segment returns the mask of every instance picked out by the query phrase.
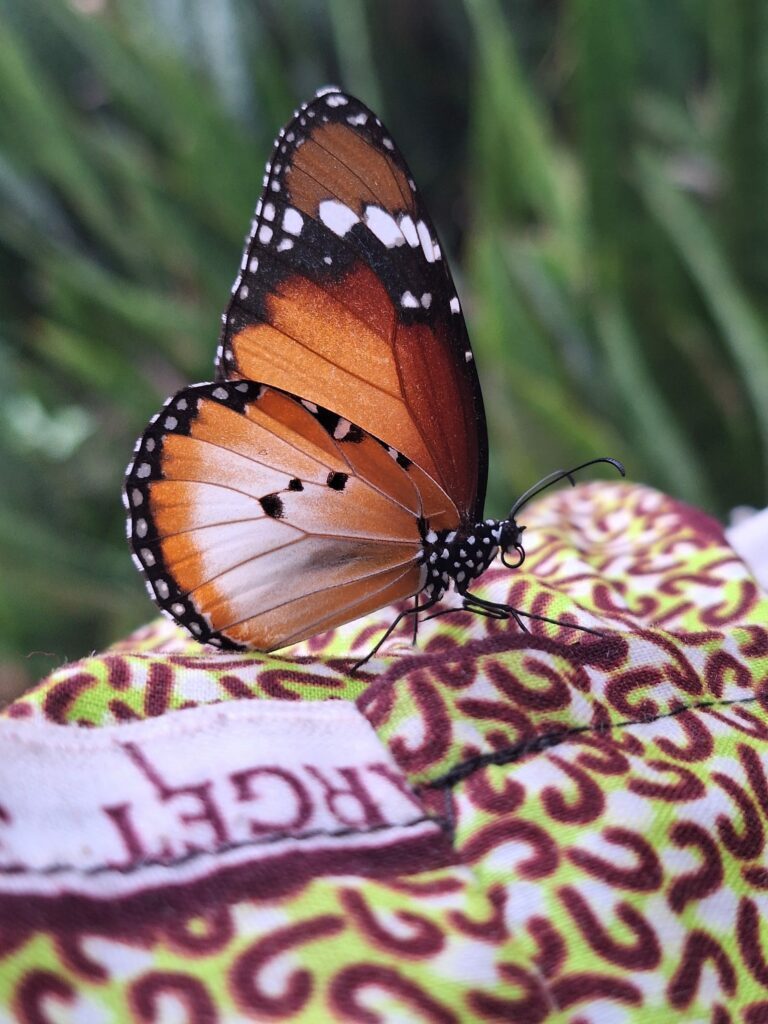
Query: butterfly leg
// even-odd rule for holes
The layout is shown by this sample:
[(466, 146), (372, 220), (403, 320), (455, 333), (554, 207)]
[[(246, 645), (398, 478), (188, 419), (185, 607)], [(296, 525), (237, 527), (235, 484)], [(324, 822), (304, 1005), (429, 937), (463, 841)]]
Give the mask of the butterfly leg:
[(419, 605), (417, 597), (413, 608), (406, 609), (398, 614), (375, 645), (364, 658), (354, 664), (351, 671), (355, 672), (372, 658), (378, 651), (383, 644), (389, 637), (402, 619), (410, 615), (414, 615), (418, 618), (419, 613), (432, 607), (438, 601), (434, 600), (429, 601), (423, 605)]
[(523, 617), (589, 633), (598, 636), (605, 636), (602, 632), (588, 627), (577, 625), (534, 613), (530, 613), (504, 605), (486, 601), (476, 595), (467, 593), (463, 595), (466, 607), (470, 610), (479, 614), (491, 612), (491, 617), (504, 618), (512, 617), (521, 629), (525, 632), (530, 632), (520, 618)]
[(513, 618), (522, 632), (530, 632), (520, 616), (523, 614), (510, 606), (499, 605), (489, 602), (468, 593), (464, 595), (464, 608), (473, 613), (500, 620)]

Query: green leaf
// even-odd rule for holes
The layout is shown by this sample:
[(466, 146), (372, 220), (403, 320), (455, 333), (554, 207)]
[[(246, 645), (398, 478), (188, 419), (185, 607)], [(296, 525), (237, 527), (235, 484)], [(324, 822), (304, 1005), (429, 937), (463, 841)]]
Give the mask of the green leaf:
[(753, 411), (759, 426), (762, 445), (762, 461), (764, 473), (768, 474), (768, 332), (733, 275), (712, 231), (692, 201), (670, 183), (657, 158), (647, 151), (641, 151), (637, 159), (639, 184), (649, 210), (679, 253), (698, 289), (701, 300), (709, 309), (740, 373), (746, 393), (751, 396)]

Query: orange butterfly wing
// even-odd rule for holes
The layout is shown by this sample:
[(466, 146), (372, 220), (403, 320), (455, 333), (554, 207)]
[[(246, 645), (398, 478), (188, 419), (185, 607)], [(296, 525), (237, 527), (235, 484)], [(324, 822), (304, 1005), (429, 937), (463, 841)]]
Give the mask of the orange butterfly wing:
[(420, 591), (426, 573), (420, 561), (424, 521), (429, 520), (433, 528), (450, 528), (459, 518), (454, 502), (420, 468), (349, 421), (294, 396), (253, 382), (223, 382), (186, 388), (167, 403), (140, 440), (126, 483), (130, 543), (151, 594), (164, 612), (189, 629), (201, 642), (269, 650), (286, 646)]
[(454, 285), (434, 231), (402, 157), (376, 116), (358, 101), (337, 90), (327, 90), (300, 109), (279, 136), (265, 179), (265, 188), (224, 320), (217, 370), (219, 378), (257, 380), (291, 392), (333, 410), (391, 445), (421, 467), (450, 495), (463, 522), (482, 518), (487, 470), (487, 441), (482, 399), (471, 350)]

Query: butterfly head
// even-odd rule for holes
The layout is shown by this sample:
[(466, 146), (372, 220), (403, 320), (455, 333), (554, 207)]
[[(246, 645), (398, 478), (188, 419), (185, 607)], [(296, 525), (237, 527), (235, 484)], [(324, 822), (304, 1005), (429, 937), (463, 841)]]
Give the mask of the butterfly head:
[(507, 568), (514, 569), (519, 568), (525, 560), (525, 552), (522, 542), (522, 535), (526, 526), (519, 526), (513, 517), (500, 523), (499, 540), (499, 546), (501, 561)]
[(572, 486), (576, 483), (573, 474), (586, 467), (600, 463), (610, 464), (624, 477), (625, 472), (622, 464), (613, 458), (597, 458), (569, 470), (558, 470), (547, 475), (522, 494), (513, 505), (508, 518), (499, 524), (498, 545), (502, 562), (508, 568), (515, 569), (520, 567), (525, 559), (525, 552), (522, 542), (522, 536), (525, 526), (519, 526), (516, 520), (517, 514), (533, 497), (562, 480), (567, 480)]

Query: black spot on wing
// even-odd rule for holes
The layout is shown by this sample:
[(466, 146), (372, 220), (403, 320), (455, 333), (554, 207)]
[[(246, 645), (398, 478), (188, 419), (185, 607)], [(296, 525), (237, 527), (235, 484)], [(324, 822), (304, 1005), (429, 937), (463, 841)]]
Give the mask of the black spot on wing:
[(330, 488), (339, 491), (343, 491), (346, 485), (348, 478), (348, 474), (340, 472), (332, 472), (328, 474), (327, 483)]
[(284, 507), (281, 498), (276, 494), (268, 494), (259, 499), (262, 508), (267, 516), (277, 519), (281, 519), (284, 514)]
[(304, 489), (302, 481), (297, 478), (294, 478), (289, 481), (288, 488), (290, 491), (294, 491), (298, 492)]

